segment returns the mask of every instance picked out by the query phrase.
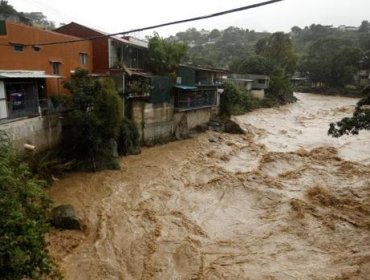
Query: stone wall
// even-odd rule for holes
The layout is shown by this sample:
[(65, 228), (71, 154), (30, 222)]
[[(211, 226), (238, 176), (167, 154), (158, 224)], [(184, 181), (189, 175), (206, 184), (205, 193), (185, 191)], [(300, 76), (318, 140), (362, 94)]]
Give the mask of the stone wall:
[(6, 132), (10, 139), (14, 147), (18, 150), (24, 150), (24, 144), (29, 144), (35, 146), (37, 152), (46, 150), (50, 149), (54, 147), (59, 143), (61, 135), (61, 121), (59, 116), (51, 116), (37, 117), (25, 119), (17, 120), (10, 122), (0, 124), (0, 129)]

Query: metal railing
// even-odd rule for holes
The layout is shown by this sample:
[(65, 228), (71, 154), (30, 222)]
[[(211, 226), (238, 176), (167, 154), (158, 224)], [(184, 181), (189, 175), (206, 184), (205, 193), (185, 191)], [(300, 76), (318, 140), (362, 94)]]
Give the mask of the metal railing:
[(50, 99), (27, 99), (29, 100), (15, 101), (7, 101), (7, 119), (13, 119), (25, 117), (42, 116), (40, 115), (58, 113), (62, 111), (61, 107), (55, 108), (51, 103)]
[(175, 100), (175, 108), (178, 109), (194, 109), (204, 107), (210, 107), (215, 105), (214, 98), (212, 98), (209, 96), (205, 97), (190, 97), (186, 99), (179, 99)]

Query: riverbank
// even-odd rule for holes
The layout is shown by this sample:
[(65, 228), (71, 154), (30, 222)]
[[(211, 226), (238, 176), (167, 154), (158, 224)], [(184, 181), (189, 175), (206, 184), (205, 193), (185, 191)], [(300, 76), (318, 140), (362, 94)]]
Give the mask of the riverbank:
[(50, 195), (57, 204), (68, 203), (73, 205), (87, 228), (84, 232), (54, 231), (49, 235), (50, 251), (67, 279), (296, 279), (365, 279), (370, 272), (370, 247), (367, 241), (370, 236), (369, 181), (370, 167), (368, 134), (335, 139), (326, 135), (329, 123), (352, 113), (357, 99), (297, 94), (298, 102), (278, 108), (262, 109), (235, 118), (245, 131), (246, 135), (234, 135), (209, 131), (189, 139), (151, 148), (144, 148), (140, 155), (121, 158), (121, 170), (71, 174), (52, 185)]

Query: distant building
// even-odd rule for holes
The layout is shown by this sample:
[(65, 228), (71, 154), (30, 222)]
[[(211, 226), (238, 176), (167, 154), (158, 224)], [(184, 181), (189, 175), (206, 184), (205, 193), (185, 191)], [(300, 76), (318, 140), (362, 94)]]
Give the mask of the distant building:
[(264, 98), (265, 92), (265, 90), (269, 88), (270, 77), (266, 75), (254, 74), (232, 74), (228, 76), (228, 80), (233, 82), (242, 89), (250, 91), (252, 95), (253, 96), (260, 99)]
[(343, 31), (358, 31), (359, 29), (359, 27), (352, 26), (340, 25), (339, 27), (338, 25), (338, 30)]

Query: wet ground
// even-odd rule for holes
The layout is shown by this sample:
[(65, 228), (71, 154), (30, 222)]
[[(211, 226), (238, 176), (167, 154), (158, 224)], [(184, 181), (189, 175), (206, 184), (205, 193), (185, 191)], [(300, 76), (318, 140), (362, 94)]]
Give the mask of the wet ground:
[[(109, 171), (71, 174), (54, 184), (50, 193), (56, 204), (67, 203), (74, 205), (86, 228), (84, 232), (70, 231), (54, 231), (49, 235), (50, 251), (60, 266), (66, 279), (370, 279), (370, 132), (363, 132), (358, 135), (335, 139), (326, 135), (329, 123), (352, 114), (357, 99), (303, 94), (296, 94), (299, 102), (279, 108), (259, 110), (234, 118), (245, 131), (246, 135), (233, 135), (208, 131), (190, 139), (143, 150), (141, 155), (121, 158), (121, 171)], [(218, 140), (211, 143), (209, 137)]]

